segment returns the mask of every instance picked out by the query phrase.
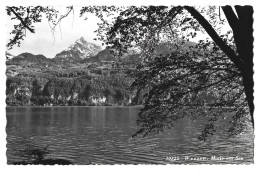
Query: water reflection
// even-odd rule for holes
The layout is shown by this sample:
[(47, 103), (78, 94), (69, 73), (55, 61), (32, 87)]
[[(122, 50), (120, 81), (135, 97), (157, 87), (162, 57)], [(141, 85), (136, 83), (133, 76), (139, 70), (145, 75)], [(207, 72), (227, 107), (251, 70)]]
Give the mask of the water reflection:
[[(179, 120), (174, 128), (166, 131), (162, 134), (149, 136), (145, 138), (138, 137), (131, 139), (131, 135), (137, 130), (136, 121), (139, 108), (125, 107), (116, 108), (110, 107), (7, 107), (7, 124), (6, 128), (7, 136), (7, 155), (8, 163), (18, 162), (23, 159), (16, 154), (20, 149), (24, 149), (31, 145), (44, 146), (48, 145), (52, 152), (46, 156), (46, 159), (54, 158), (68, 160), (75, 164), (97, 163), (110, 164), (138, 164), (143, 163), (158, 164), (199, 163), (250, 163), (253, 159), (253, 147), (252, 134), (250, 129), (244, 134), (228, 139), (225, 131), (221, 131), (205, 142), (198, 141), (197, 137), (203, 127), (203, 121), (194, 122), (190, 120), (186, 119)], [(181, 160), (172, 162), (165, 160), (169, 156), (176, 156), (183, 158), (186, 156), (204, 156), (209, 158), (214, 155), (231, 157), (236, 156), (244, 157), (243, 161), (189, 161)], [(219, 124), (220, 128), (223, 122), (223, 120)]]

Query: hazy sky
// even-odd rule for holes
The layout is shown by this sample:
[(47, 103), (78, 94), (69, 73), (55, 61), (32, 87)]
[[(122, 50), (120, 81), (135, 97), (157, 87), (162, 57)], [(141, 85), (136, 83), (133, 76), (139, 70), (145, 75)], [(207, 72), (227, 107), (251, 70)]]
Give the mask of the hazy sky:
[[(79, 17), (79, 13), (80, 7), (74, 6), (74, 17), (72, 11), (68, 17), (63, 19), (60, 25), (61, 33), (58, 26), (56, 29), (55, 36), (55, 41), (47, 20), (45, 18), (39, 23), (35, 24), (35, 34), (31, 33), (28, 30), (25, 40), (22, 41), (20, 47), (14, 46), (12, 50), (8, 51), (13, 55), (17, 55), (24, 52), (28, 52), (34, 54), (42, 54), (48, 58), (52, 58), (58, 53), (65, 49), (74, 42), (81, 37), (84, 37), (87, 41), (92, 42), (98, 45), (101, 45), (101, 43), (93, 40), (97, 35), (93, 32), (98, 28), (97, 23), (101, 21), (92, 14), (87, 14), (88, 18), (87, 20), (84, 20), (84, 17)], [(7, 38), (12, 38), (8, 35), (13, 25), (9, 18), (7, 18), (7, 28), (6, 30)], [(66, 12), (66, 7), (53, 7), (60, 10), (61, 14)]]

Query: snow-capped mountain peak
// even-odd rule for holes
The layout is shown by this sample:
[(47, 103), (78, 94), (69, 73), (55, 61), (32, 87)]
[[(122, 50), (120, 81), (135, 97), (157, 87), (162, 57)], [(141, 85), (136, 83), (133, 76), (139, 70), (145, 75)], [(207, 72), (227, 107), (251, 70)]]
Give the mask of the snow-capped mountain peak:
[(81, 38), (77, 40), (71, 45), (66, 49), (56, 55), (55, 58), (61, 59), (72, 60), (80, 60), (88, 58), (94, 56), (103, 49), (99, 46), (93, 43), (91, 43), (87, 41), (82, 37)]
[(6, 51), (5, 53), (7, 61), (8, 60), (9, 60), (13, 58), (14, 56), (8, 52)]

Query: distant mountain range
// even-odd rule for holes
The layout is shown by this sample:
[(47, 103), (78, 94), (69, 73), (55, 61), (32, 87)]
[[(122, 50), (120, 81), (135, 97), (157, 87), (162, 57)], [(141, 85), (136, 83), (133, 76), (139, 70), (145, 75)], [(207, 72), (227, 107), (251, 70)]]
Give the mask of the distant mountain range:
[[(43, 55), (39, 54), (40, 55), (36, 55), (26, 52), (24, 53), (22, 53), (16, 56), (13, 56), (13, 57), (8, 59), (7, 62), (7, 63), (9, 62), (17, 64), (20, 63), (33, 63), (41, 65), (44, 64), (48, 64), (53, 63), (53, 59), (47, 58)], [(12, 56), (11, 53), (9, 56)]]
[[(32, 63), (40, 65), (44, 64), (45, 65), (55, 65), (53, 64), (59, 65), (66, 64), (89, 63), (107, 61), (114, 61), (116, 60), (113, 54), (107, 48), (103, 50), (101, 47), (93, 43), (91, 43), (87, 41), (82, 37), (81, 38), (77, 40), (66, 49), (57, 54), (56, 54), (54, 58), (47, 58), (43, 55), (35, 55), (27, 52), (14, 56), (8, 52), (6, 52), (6, 55), (7, 63), (17, 64), (20, 63)], [(139, 53), (140, 52), (136, 50), (132, 50), (128, 52), (130, 53), (124, 54), (125, 55), (121, 58), (127, 58), (127, 57), (135, 55)]]
[[(85, 69), (94, 68), (90, 66), (101, 67), (106, 67), (111, 68), (116, 62), (126, 68), (133, 68), (140, 63), (141, 59), (140, 50), (136, 49), (131, 49), (119, 59), (114, 56), (108, 48), (102, 50), (101, 46), (91, 43), (87, 41), (82, 37), (77, 40), (66, 49), (57, 54), (56, 54), (54, 58), (47, 58), (43, 55), (36, 55), (26, 52), (27, 53), (22, 53), (16, 56), (11, 55), (10, 53), (6, 52), (7, 65), (10, 71), (19, 73), (22, 71), (26, 73), (30, 68), (34, 71), (41, 72), (40, 70), (56, 70), (60, 69), (63, 70), (67, 70), (71, 68), (78, 68)], [(160, 54), (166, 54), (170, 53), (174, 49), (172, 44), (168, 44), (159, 45), (156, 49), (154, 55), (156, 56)], [(192, 42), (187, 42), (183, 47), (187, 47), (197, 44)], [(18, 68), (20, 68), (18, 72)]]
[(56, 54), (54, 58), (47, 58), (43, 55), (40, 54), (36, 55), (27, 52), (14, 56), (6, 51), (6, 62), (7, 68), (6, 72), (7, 76), (23, 76), (36, 75), (40, 77), (40, 75), (48, 73), (54, 75), (56, 72), (61, 73), (68, 73), (77, 70), (78, 73), (83, 72), (87, 72), (89, 73), (104, 69), (109, 70), (113, 70), (113, 68), (122, 68), (126, 69), (129, 68), (133, 68), (139, 63), (141, 59), (139, 54), (137, 50), (132, 50), (128, 53), (123, 55), (120, 59), (115, 57), (107, 48), (103, 50), (100, 46), (94, 44), (87, 41), (82, 37), (77, 40), (66, 49), (57, 54)]

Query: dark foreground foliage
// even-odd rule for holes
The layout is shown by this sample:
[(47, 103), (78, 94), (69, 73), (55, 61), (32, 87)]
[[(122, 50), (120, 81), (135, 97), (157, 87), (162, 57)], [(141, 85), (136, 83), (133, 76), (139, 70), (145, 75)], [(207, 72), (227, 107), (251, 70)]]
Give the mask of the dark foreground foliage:
[(73, 163), (68, 160), (62, 159), (44, 159), (46, 156), (47, 155), (51, 153), (51, 152), (48, 148), (48, 146), (43, 148), (41, 148), (37, 146), (32, 146), (27, 148), (24, 150), (22, 150), (17, 154), (23, 158), (26, 158), (22, 161), (16, 162), (11, 163), (14, 165), (56, 165), (54, 164), (63, 165), (69, 165)]

